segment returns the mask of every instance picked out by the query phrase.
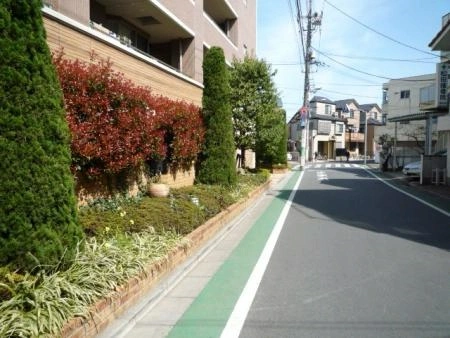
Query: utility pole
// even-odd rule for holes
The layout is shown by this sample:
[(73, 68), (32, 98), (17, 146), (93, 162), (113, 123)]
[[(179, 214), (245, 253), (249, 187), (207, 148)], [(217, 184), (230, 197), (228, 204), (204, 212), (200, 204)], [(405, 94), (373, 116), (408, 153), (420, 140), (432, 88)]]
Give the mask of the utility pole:
[[(321, 24), (322, 15), (317, 13), (312, 14), (312, 0), (307, 0), (307, 15), (305, 53), (304, 57), (305, 61), (304, 91), (303, 96), (303, 105), (301, 109), (301, 118), (300, 122), (301, 132), (301, 145), (300, 166), (302, 170), (306, 162), (309, 150), (309, 124), (310, 114), (309, 103), (310, 81), (310, 65), (316, 63), (314, 59), (311, 46), (313, 30)], [(303, 34), (300, 20), (303, 20), (298, 12), (298, 17), (301, 35)]]

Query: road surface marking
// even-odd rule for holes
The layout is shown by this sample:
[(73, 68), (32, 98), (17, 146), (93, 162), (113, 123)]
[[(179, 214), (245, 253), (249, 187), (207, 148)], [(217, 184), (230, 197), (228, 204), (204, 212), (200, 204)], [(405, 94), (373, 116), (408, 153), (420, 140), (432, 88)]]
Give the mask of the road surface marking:
[(416, 196), (401, 189), (390, 183), (378, 176), (370, 170), (366, 168), (365, 168), (368, 173), (385, 184), (394, 189), (418, 201), (438, 211), (448, 217), (450, 217), (450, 213), (426, 201)]
[(290, 194), (290, 195), (280, 215), (259, 259), (255, 266), (245, 287), (235, 306), (221, 335), (221, 338), (225, 338), (238, 337), (241, 331), (258, 288), (268, 264), (271, 256), (283, 227), (293, 200), (293, 199), (302, 179), (304, 172), (302, 172)]

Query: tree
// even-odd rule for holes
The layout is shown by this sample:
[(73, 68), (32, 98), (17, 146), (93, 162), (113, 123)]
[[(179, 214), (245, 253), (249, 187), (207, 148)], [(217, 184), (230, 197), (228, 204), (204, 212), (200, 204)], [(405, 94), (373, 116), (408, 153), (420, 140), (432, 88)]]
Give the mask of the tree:
[[(286, 157), (286, 140), (285, 119), (284, 114), (277, 106), (277, 96), (275, 86), (272, 78), (275, 74), (270, 68), (265, 61), (246, 56), (243, 61), (234, 60), (231, 71), (231, 101), (233, 113), (234, 129), (234, 136), (237, 147), (241, 150), (242, 162), (242, 166), (245, 166), (245, 149), (253, 149), (256, 151), (257, 163), (269, 166), (276, 163), (286, 163), (286, 159), (282, 162), (281, 159)], [(283, 156), (280, 156), (280, 143), (284, 144)]]
[(197, 180), (202, 183), (211, 184), (217, 184), (229, 186), (236, 183), (235, 154), (235, 146), (233, 138), (233, 132), (232, 115), (230, 101), (230, 90), (229, 75), (222, 49), (218, 47), (212, 47), (206, 54), (203, 63), (204, 84), (203, 99), (202, 98), (204, 124), (206, 128), (204, 147), (199, 157), (199, 161), (197, 173)]
[(38, 0), (4, 0), (0, 6), (0, 150), (2, 159), (0, 165), (0, 264), (9, 264), (14, 268), (29, 271), (38, 264), (56, 264), (71, 258), (83, 234), (81, 227), (77, 223), (76, 203), (73, 178), (70, 169), (69, 131), (65, 118), (62, 95), (46, 41), (41, 13), (42, 3)]

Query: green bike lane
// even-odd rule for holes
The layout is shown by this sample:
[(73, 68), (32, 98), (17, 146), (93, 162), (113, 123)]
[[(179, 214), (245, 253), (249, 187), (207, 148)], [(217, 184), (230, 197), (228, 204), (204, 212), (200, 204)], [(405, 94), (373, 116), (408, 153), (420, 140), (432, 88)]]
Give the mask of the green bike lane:
[(170, 331), (168, 337), (174, 338), (181, 337), (220, 337), (253, 271), (265, 248), (267, 243), (277, 224), (281, 232), (283, 221), (280, 216), (288, 211), (286, 204), (289, 204), (295, 190), (299, 183), (303, 172), (294, 171), (286, 184), (279, 190), (277, 195), (254, 223), (247, 233), (230, 255), (224, 262)]

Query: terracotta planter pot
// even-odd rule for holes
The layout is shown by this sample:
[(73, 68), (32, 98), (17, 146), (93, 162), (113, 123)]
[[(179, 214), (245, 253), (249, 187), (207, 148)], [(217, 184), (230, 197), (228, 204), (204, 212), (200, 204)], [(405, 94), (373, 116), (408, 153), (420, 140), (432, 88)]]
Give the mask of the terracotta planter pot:
[(151, 196), (156, 197), (167, 197), (169, 193), (169, 187), (167, 184), (161, 183), (151, 183), (149, 186), (148, 191)]

